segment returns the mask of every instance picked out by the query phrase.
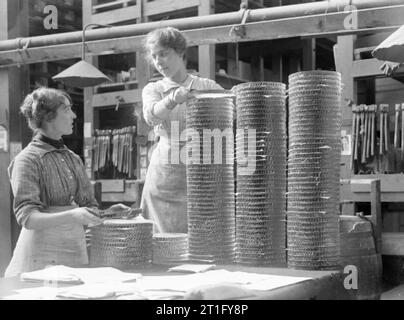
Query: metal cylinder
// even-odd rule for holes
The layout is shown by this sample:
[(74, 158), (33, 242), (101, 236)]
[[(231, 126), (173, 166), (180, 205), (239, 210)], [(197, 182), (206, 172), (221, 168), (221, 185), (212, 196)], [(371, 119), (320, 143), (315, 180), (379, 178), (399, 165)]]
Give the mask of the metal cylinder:
[(101, 225), (91, 228), (90, 265), (99, 267), (104, 266), (120, 268), (128, 268), (132, 266), (141, 265), (151, 263), (152, 257), (152, 242), (153, 230), (152, 232), (153, 222), (141, 218), (136, 218), (131, 220), (119, 219), (113, 219), (105, 220)]
[(283, 83), (267, 82), (250, 82), (235, 86), (233, 90), (236, 94), (237, 122), (236, 147), (237, 178), (236, 209), (236, 259), (238, 263), (253, 265), (282, 266), (286, 264), (285, 240), (286, 188), (286, 112), (286, 87)]
[(193, 93), (195, 98), (190, 100), (187, 107), (186, 121), (187, 135), (193, 139), (187, 144), (188, 157), (186, 169), (187, 173), (187, 203), (189, 246), (189, 259), (194, 260), (221, 263), (230, 263), (234, 261), (235, 235), (234, 149), (233, 122), (234, 95), (230, 92), (221, 91), (201, 91)]
[(179, 233), (158, 233), (153, 235), (153, 264), (165, 264), (178, 263), (184, 261), (188, 259), (188, 238), (187, 234)]
[(339, 184), (341, 152), (341, 75), (333, 71), (307, 71), (293, 74), (289, 76), (289, 144), (288, 167), (287, 235), (288, 267), (299, 269), (324, 270), (337, 268), (339, 263)]

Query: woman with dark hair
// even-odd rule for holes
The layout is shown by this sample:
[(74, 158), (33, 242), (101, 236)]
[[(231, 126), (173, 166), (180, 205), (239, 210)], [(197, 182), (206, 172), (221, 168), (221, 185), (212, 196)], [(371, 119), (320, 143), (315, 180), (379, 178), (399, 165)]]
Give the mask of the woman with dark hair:
[(94, 197), (93, 190), (80, 157), (66, 147), (63, 142), (62, 136), (72, 134), (74, 120), (76, 116), (72, 109), (72, 100), (64, 91), (48, 88), (40, 88), (27, 95), (20, 109), (27, 120), (29, 126), (34, 132), (34, 137), (27, 147), (22, 150), (11, 163), (9, 167), (9, 175), (14, 196), (14, 211), (18, 222), (22, 228), (12, 259), (6, 271), (4, 276), (14, 276), (20, 273), (41, 269), (48, 265), (57, 264), (72, 266), (82, 266), (88, 264), (84, 226), (101, 224), (102, 220), (89, 212), (86, 207), (95, 209), (98, 204)]
[(142, 197), (141, 206), (145, 215), (154, 221), (157, 232), (187, 232), (187, 205), (186, 168), (180, 156), (180, 151), (186, 143), (176, 138), (185, 130), (186, 102), (191, 95), (190, 90), (216, 90), (224, 89), (214, 81), (189, 74), (186, 68), (186, 59), (185, 55), (187, 46), (186, 39), (180, 31), (171, 27), (151, 31), (146, 37), (145, 46), (149, 58), (157, 71), (163, 76), (162, 80), (151, 82), (145, 86), (142, 93), (144, 118), (149, 125), (154, 127), (155, 135), (159, 137), (159, 141), (152, 154), (145, 181)]

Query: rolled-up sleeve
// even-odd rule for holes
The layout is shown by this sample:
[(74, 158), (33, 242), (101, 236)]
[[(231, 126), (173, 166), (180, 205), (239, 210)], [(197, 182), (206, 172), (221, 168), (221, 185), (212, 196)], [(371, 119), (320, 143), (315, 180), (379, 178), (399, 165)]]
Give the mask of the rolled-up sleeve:
[(40, 197), (40, 187), (39, 180), (40, 174), (34, 160), (27, 157), (18, 157), (11, 163), (9, 168), (11, 185), (14, 196), (14, 204), (13, 202), (14, 211), (18, 224), (24, 227), (29, 217), (33, 212), (41, 210), (44, 206)]
[(153, 114), (153, 106), (162, 99), (161, 95), (157, 87), (156, 83), (148, 83), (144, 88), (142, 92), (143, 112), (144, 118), (147, 124), (151, 126), (155, 126), (161, 124), (164, 120), (160, 119)]

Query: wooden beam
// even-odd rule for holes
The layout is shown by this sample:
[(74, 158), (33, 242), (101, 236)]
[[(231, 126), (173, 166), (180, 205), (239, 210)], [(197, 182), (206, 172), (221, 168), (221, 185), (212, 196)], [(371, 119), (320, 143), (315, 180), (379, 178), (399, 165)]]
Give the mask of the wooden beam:
[(340, 187), (341, 198), (345, 201), (362, 202), (371, 202), (371, 193), (370, 182), (375, 179), (380, 180), (381, 188), (381, 202), (403, 202), (404, 186), (404, 176), (401, 174), (391, 174), (387, 175), (383, 174), (377, 174), (373, 175), (353, 175), (352, 179), (344, 180), (347, 183), (342, 183)]
[(104, 93), (96, 94), (92, 95), (92, 102), (91, 104), (93, 108), (96, 108), (110, 106), (114, 106), (117, 104), (118, 98), (122, 99), (122, 105), (127, 104), (135, 104), (141, 101), (141, 89), (134, 89), (132, 90), (128, 90)]
[[(222, 26), (200, 29), (184, 30), (184, 33), (189, 40), (189, 46), (237, 42), (244, 42), (260, 40), (270, 40), (303, 36), (327, 34), (336, 34), (345, 35), (394, 30), (401, 26), (404, 13), (404, 5), (372, 9), (358, 10), (358, 21), (359, 25), (357, 30), (346, 30), (343, 23), (348, 13), (341, 12), (258, 22), (245, 24), (246, 35), (242, 37), (237, 37), (229, 32), (233, 26)], [(25, 50), (13, 50), (0, 52), (0, 66), (17, 65), (44, 61), (61, 60), (81, 56), (81, 47), (76, 43), (34, 48), (29, 48)], [(115, 54), (138, 51), (142, 49), (143, 36), (127, 37), (86, 42), (90, 54), (97, 55)]]
[(353, 175), (350, 184), (352, 192), (363, 193), (370, 193), (370, 181), (378, 178), (381, 182), (381, 192), (404, 192), (404, 175), (400, 174), (391, 174), (387, 175), (382, 174), (378, 175)]

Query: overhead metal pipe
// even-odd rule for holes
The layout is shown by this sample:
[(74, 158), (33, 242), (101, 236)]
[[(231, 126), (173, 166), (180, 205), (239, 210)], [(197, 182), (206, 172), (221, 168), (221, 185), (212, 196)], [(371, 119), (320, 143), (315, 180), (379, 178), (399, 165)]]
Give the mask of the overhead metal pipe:
[[(117, 26), (86, 31), (86, 40), (89, 41), (118, 38), (139, 35), (143, 35), (157, 28), (169, 26), (175, 27), (181, 30), (204, 28), (226, 25), (240, 24), (245, 14), (245, 9), (240, 11), (209, 15), (168, 20), (121, 26)], [(326, 1), (257, 9), (248, 11), (247, 22), (256, 22), (328, 13), (339, 12), (344, 11), (347, 5), (354, 6), (357, 10), (398, 5), (404, 5), (404, 0), (389, 0), (387, 4), (385, 0), (330, 0)], [(80, 42), (82, 41), (82, 31), (71, 32), (31, 37), (0, 41), (0, 51), (6, 51), (31, 47), (44, 47), (46, 46)]]

